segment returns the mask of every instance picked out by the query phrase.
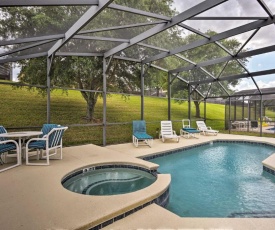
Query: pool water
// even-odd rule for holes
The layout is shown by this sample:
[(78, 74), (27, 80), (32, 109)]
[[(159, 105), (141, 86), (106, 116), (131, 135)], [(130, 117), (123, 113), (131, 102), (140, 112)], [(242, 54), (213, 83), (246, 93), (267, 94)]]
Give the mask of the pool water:
[(150, 161), (160, 165), (158, 172), (171, 174), (172, 180), (170, 188), (170, 202), (166, 208), (182, 217), (275, 217), (275, 176), (271, 175), (263, 170), (262, 161), (275, 152), (275, 147), (245, 143), (217, 143), (202, 146), (154, 159)]
[(63, 186), (67, 189), (73, 192), (88, 195), (112, 195), (123, 194), (136, 191), (144, 188), (150, 185), (156, 180), (155, 176), (147, 172), (141, 170), (124, 168), (108, 168), (106, 169), (99, 169), (90, 171), (74, 176), (63, 183)]

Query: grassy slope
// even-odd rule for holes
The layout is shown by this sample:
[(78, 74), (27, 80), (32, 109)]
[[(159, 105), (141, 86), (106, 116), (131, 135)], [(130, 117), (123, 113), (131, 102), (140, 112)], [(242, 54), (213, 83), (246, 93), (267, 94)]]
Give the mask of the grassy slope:
[[(90, 124), (84, 118), (86, 110), (86, 103), (78, 91), (71, 90), (66, 93), (61, 90), (55, 90), (51, 96), (51, 122), (71, 126), (66, 133), (64, 138), (67, 145), (89, 143), (102, 144), (102, 126), (94, 127), (74, 127), (73, 124)], [(19, 89), (14, 89), (10, 86), (6, 85), (0, 85), (0, 95), (1, 99), (0, 104), (1, 108), (0, 113), (0, 124), (6, 127), (14, 128), (19, 127), (41, 127), (46, 121), (46, 97), (39, 96), (36, 91), (30, 91), (25, 88)], [(140, 96), (132, 96), (127, 100), (123, 99), (120, 95), (112, 95), (107, 98), (107, 123), (124, 122), (127, 124), (119, 125), (111, 125), (107, 127), (107, 144), (119, 143), (131, 140), (131, 121), (140, 119)], [(145, 97), (145, 119), (147, 122), (147, 130), (149, 134), (158, 137), (156, 132), (159, 127), (159, 120), (167, 120), (167, 99)], [(224, 129), (224, 105), (207, 104), (207, 125), (211, 125), (215, 128), (220, 130)], [(174, 129), (178, 132), (181, 126), (181, 120), (188, 117), (187, 112), (187, 103), (179, 104), (172, 101), (172, 117)], [(95, 112), (95, 116), (98, 120), (99, 124), (102, 120), (102, 99), (100, 98), (96, 106)], [(192, 106), (192, 115), (195, 114), (194, 106)], [(204, 109), (202, 104), (201, 111), (202, 117)], [(193, 121), (192, 126), (197, 127)]]

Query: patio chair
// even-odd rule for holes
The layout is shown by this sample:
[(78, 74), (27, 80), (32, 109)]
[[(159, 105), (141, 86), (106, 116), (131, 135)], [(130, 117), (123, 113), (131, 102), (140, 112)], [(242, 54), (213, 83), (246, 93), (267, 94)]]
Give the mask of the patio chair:
[(196, 129), (191, 127), (190, 124), (190, 120), (188, 119), (183, 119), (182, 122), (183, 126), (181, 130), (180, 128), (180, 136), (187, 138), (193, 137), (198, 139), (197, 134), (200, 134), (200, 131)]
[[(153, 141), (153, 137), (147, 134), (146, 131), (146, 124), (144, 120), (134, 120), (133, 123), (133, 132), (132, 136), (133, 144), (136, 146), (134, 147), (138, 147), (138, 145), (147, 145), (150, 147), (152, 147)], [(143, 144), (140, 144), (141, 143)]]
[[(44, 137), (34, 138), (30, 139), (26, 144), (26, 165), (49, 165), (50, 163), (49, 161), (51, 156), (56, 155), (59, 148), (60, 150), (60, 157), (54, 159), (62, 159), (62, 139), (64, 132), (68, 127), (65, 127), (59, 126), (56, 128), (52, 128), (49, 133), (43, 136)], [(39, 152), (37, 151), (37, 159), (38, 161), (41, 153), (41, 159), (46, 159), (46, 163), (30, 163), (29, 160), (29, 156), (33, 156), (30, 152), (31, 149), (41, 150)], [(50, 153), (53, 149), (55, 153)], [(44, 156), (43, 153), (43, 149), (44, 151)]]
[(173, 129), (172, 126), (172, 122), (170, 121), (161, 121), (161, 128), (159, 138), (162, 138), (162, 141), (165, 142), (165, 139), (176, 139), (178, 143), (179, 141), (179, 137)]
[(203, 132), (204, 135), (210, 134), (217, 135), (219, 131), (215, 130), (214, 131), (211, 127), (207, 127), (204, 121), (196, 121), (197, 126), (199, 131)]
[[(4, 151), (2, 155), (1, 153), (0, 159), (1, 163), (6, 163), (6, 157), (8, 153), (8, 151), (5, 152)], [(0, 126), (0, 134), (5, 133), (7, 133), (7, 130), (2, 126)], [(0, 137), (0, 141), (5, 141), (9, 139), (5, 137)]]
[(10, 166), (6, 167), (2, 169), (0, 169), (0, 172), (7, 171), (5, 170), (11, 169), (20, 165), (21, 165), (21, 158), (18, 143), (16, 141), (12, 140), (4, 140), (1, 138), (3, 140), (0, 140), (0, 164), (3, 165), (4, 163), (4, 162), (1, 157), (2, 157), (2, 155), (7, 153), (8, 152), (12, 150), (16, 150), (17, 163)]

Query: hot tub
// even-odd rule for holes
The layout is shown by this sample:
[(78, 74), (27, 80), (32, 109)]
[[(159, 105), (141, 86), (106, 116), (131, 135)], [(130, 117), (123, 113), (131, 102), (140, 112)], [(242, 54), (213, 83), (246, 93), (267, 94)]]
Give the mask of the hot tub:
[(62, 181), (63, 187), (73, 192), (86, 195), (102, 195), (100, 196), (109, 195), (115, 195), (128, 193), (136, 191), (144, 188), (150, 185), (156, 181), (156, 171), (130, 165), (103, 165), (105, 166), (100, 166), (85, 168), (69, 174)]

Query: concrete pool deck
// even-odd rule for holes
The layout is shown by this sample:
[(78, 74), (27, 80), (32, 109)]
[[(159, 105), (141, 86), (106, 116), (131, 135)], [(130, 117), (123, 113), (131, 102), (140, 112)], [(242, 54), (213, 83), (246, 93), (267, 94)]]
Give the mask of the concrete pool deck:
[[(130, 210), (159, 196), (166, 188), (170, 181), (170, 175), (161, 175), (157, 182), (146, 188), (132, 193), (122, 195), (110, 196), (87, 196), (73, 193), (63, 188), (60, 182), (65, 175), (74, 170), (89, 165), (107, 164), (112, 163), (123, 164), (132, 163), (135, 165), (153, 169), (158, 166), (154, 164), (137, 158), (140, 157), (160, 152), (166, 151), (218, 139), (235, 140), (246, 140), (257, 141), (275, 144), (275, 138), (267, 138), (222, 134), (218, 134), (218, 136), (205, 136), (201, 135), (198, 139), (191, 138), (189, 139), (181, 138), (179, 144), (172, 140), (163, 143), (159, 140), (155, 140), (152, 148), (145, 146), (141, 146), (137, 148), (131, 143), (122, 144), (103, 147), (92, 145), (88, 145), (69, 147), (63, 148), (64, 160), (52, 160), (50, 166), (29, 166), (23, 165), (0, 174), (1, 187), (0, 194), (1, 209), (0, 222), (0, 229), (8, 230), (19, 229), (34, 230), (43, 229), (56, 229), (60, 230), (69, 229), (88, 229), (115, 217)], [(275, 218), (182, 218), (155, 204), (152, 204), (130, 215), (107, 226), (103, 229), (233, 229), (256, 230), (262, 229), (269, 230), (275, 230)]]

